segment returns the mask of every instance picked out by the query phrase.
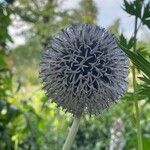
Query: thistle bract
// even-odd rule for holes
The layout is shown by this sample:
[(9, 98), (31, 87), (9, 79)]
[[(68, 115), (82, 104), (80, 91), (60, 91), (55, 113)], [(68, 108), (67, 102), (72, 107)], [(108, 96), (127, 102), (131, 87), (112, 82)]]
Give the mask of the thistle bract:
[(87, 24), (81, 25), (73, 25), (70, 27), (63, 29), (49, 40), (45, 49), (43, 53), (40, 65), (40, 76), (42, 80), (44, 87), (49, 97), (59, 106), (76, 116), (79, 116), (85, 113), (95, 114), (99, 114), (103, 109), (107, 108), (116, 101), (123, 95), (127, 88), (128, 65), (128, 61), (127, 57), (123, 51), (119, 48), (116, 42), (114, 35), (103, 28), (100, 28), (99, 26)]

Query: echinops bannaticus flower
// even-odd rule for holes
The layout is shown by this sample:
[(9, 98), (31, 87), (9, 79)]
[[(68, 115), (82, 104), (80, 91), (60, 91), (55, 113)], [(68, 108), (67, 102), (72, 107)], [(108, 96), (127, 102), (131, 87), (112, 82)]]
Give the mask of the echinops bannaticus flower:
[(85, 113), (94, 114), (99, 114), (103, 109), (107, 108), (115, 102), (124, 94), (127, 89), (128, 64), (128, 60), (125, 54), (118, 46), (116, 42), (115, 38), (113, 34), (98, 26), (89, 24), (84, 24), (80, 25), (73, 25), (70, 27), (63, 29), (49, 40), (45, 49), (43, 53), (40, 65), (40, 76), (42, 80), (44, 86), (43, 87), (46, 91), (49, 97), (59, 106), (76, 116), (79, 116)]

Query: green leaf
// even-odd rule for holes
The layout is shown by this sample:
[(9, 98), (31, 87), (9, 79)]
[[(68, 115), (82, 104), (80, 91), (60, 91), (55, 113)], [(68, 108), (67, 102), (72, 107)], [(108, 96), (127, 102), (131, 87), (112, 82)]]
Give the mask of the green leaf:
[(150, 67), (150, 62), (148, 61), (138, 52), (135, 53), (130, 51), (130, 50), (127, 49), (123, 46), (122, 45), (121, 41), (120, 41), (119, 45), (121, 48), (128, 56), (131, 60), (135, 66), (136, 66), (141, 70), (150, 78), (150, 68), (149, 65)]
[(150, 83), (150, 79), (143, 75), (143, 77), (138, 77), (139, 79), (143, 81), (148, 83), (149, 85)]
[(132, 36), (128, 42), (122, 33), (119, 38), (119, 39), (121, 42), (122, 46), (126, 47), (127, 49), (131, 49), (133, 46), (134, 38)]
[(129, 2), (125, 0), (124, 1), (124, 6), (123, 4), (124, 7), (123, 8), (125, 11), (131, 15), (137, 16), (137, 17), (141, 18), (142, 12), (142, 6), (143, 0), (137, 0), (139, 1), (135, 0), (133, 2)]
[(150, 30), (150, 2), (144, 7), (144, 11), (143, 15), (141, 19), (144, 25), (148, 25), (147, 26)]
[[(128, 56), (136, 67), (142, 71), (145, 75), (142, 76), (144, 77), (140, 77), (138, 78), (144, 82), (144, 83), (140, 85), (138, 85), (138, 87), (135, 92), (138, 100), (146, 99), (150, 100), (150, 91), (149, 93), (150, 89), (150, 62), (146, 59), (138, 52), (136, 52), (136, 53), (129, 50), (127, 49), (129, 48), (128, 44), (129, 42), (125, 39), (126, 38), (122, 36), (124, 35), (122, 35), (118, 44), (119, 44), (119, 45), (122, 49)], [(132, 95), (130, 94), (129, 93), (127, 99), (132, 100)]]
[(146, 5), (144, 2), (144, 0), (135, 0), (131, 2), (129, 2), (125, 0), (124, 1), (123, 8), (127, 13), (131, 15), (136, 16), (142, 21), (143, 25), (146, 25), (150, 30), (150, 3), (149, 1)]
[(138, 91), (137, 94), (139, 94), (145, 96), (146, 96), (146, 99), (147, 97), (149, 101), (150, 99), (150, 85), (149, 85), (145, 83), (146, 84), (141, 85), (141, 87)]
[(142, 138), (143, 144), (143, 150), (149, 150), (150, 146), (150, 137), (149, 136), (145, 136)]

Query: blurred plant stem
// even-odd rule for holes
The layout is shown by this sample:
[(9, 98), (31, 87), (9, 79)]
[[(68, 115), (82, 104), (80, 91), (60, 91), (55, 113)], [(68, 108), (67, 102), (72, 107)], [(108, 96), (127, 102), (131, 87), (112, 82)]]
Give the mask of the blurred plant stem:
[(70, 150), (74, 140), (77, 132), (78, 130), (80, 119), (81, 118), (74, 117), (74, 120), (69, 132), (69, 133), (63, 146), (63, 149), (61, 150)]
[[(137, 136), (138, 146), (138, 150), (143, 150), (142, 141), (141, 131), (140, 118), (140, 112), (138, 104), (138, 101), (137, 101), (134, 93), (134, 100), (135, 114), (136, 120)], [(138, 19), (136, 15), (135, 19), (134, 34), (134, 41), (133, 50), (136, 54), (136, 47), (137, 41), (136, 37), (137, 39), (138, 25)], [(136, 78), (135, 67), (134, 64), (132, 68), (133, 84), (133, 90), (135, 94), (136, 88)]]

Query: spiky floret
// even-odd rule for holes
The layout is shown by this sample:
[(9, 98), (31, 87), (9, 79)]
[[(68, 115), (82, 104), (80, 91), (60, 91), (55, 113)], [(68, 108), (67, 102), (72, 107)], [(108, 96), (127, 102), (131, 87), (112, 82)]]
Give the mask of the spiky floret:
[(50, 39), (43, 53), (40, 65), (40, 76), (42, 80), (45, 89), (49, 97), (59, 106), (76, 116), (79, 116), (86, 112), (92, 114), (99, 114), (103, 109), (107, 108), (116, 101), (123, 95), (127, 88), (128, 65), (128, 61), (127, 57), (123, 51), (119, 48), (116, 42), (114, 35), (111, 33), (106, 31), (105, 29), (95, 25), (85, 24), (80, 25), (73, 25), (65, 29), (63, 29), (57, 34)]

